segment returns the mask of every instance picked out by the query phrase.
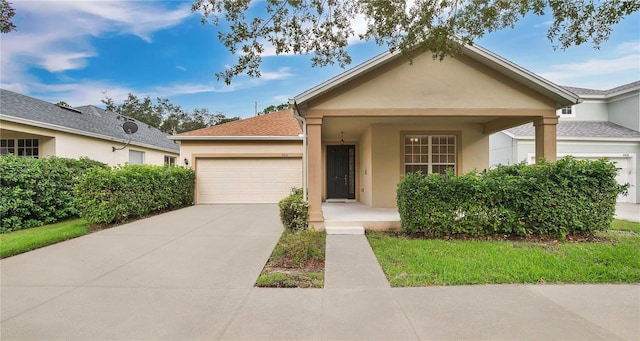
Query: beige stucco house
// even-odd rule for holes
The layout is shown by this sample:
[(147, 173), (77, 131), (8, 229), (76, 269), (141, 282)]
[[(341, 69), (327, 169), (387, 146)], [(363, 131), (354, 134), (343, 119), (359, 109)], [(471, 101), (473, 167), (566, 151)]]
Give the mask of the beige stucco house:
[(64, 107), (0, 88), (0, 155), (12, 154), (24, 157), (45, 157), (52, 156), (72, 158), (87, 157), (113, 166), (127, 163), (136, 164), (149, 164), (153, 165), (176, 164), (179, 153), (179, 145), (168, 139), (166, 134), (141, 122), (136, 122), (139, 130), (131, 136), (131, 143), (126, 147), (121, 149), (129, 139), (121, 127), (125, 121), (130, 119), (94, 106), (85, 106), (73, 108)]
[[(419, 170), (429, 173), (451, 169), (458, 174), (475, 169), (481, 170), (489, 167), (489, 137), (492, 133), (531, 122), (535, 125), (535, 155), (552, 161), (556, 156), (556, 109), (578, 103), (578, 96), (478, 46), (468, 46), (463, 49), (464, 55), (438, 60), (433, 59), (431, 53), (417, 53), (413, 58), (413, 63), (397, 53), (384, 53), (300, 94), (290, 101), (292, 110), (244, 120), (172, 137), (181, 143), (181, 159), (185, 158), (196, 168), (197, 184), (197, 203), (226, 202), (276, 202), (285, 195), (289, 188), (306, 183), (310, 211), (309, 222), (317, 227), (324, 226), (322, 201), (343, 200), (356, 201), (373, 208), (392, 208), (396, 206), (396, 188), (404, 173)], [(276, 131), (285, 122), (288, 129)]]

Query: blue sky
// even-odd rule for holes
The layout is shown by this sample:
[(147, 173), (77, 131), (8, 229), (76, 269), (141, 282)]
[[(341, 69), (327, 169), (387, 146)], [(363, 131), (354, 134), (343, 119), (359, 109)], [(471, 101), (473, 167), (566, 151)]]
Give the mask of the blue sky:
[[(229, 87), (213, 75), (235, 61), (236, 57), (230, 54), (218, 43), (216, 26), (200, 24), (201, 15), (190, 13), (191, 2), (177, 1), (29, 1), (12, 0), (17, 13), (13, 20), (19, 30), (0, 36), (0, 83), (3, 88), (52, 102), (65, 101), (74, 106), (90, 104), (102, 106), (101, 100), (107, 95), (119, 102), (131, 91), (139, 96), (164, 97), (188, 110), (202, 107), (231, 116), (249, 117), (253, 115), (255, 101), (260, 109), (272, 104), (278, 104), (344, 71), (338, 67), (312, 68), (308, 56), (268, 56), (264, 58), (262, 68), (263, 78), (253, 79), (245, 76), (237, 77)], [(607, 89), (640, 79), (640, 14), (636, 13), (613, 27), (612, 37), (597, 50), (588, 45), (554, 51), (546, 36), (550, 17), (527, 16), (514, 28), (488, 34), (478, 44), (558, 84), (598, 89)], [(372, 43), (356, 43), (349, 48), (355, 66), (385, 50)]]

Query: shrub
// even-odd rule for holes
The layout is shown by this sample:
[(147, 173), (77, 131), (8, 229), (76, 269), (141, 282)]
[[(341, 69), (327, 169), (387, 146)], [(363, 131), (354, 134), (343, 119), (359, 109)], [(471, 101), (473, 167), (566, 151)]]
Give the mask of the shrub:
[(194, 195), (195, 177), (193, 170), (182, 167), (169, 167), (145, 165), (128, 165), (111, 169), (91, 169), (81, 181), (75, 186), (76, 201), (80, 212), (80, 216), (92, 224), (104, 224), (119, 223), (158, 211), (180, 207), (192, 204)]
[(591, 234), (596, 231), (605, 229), (610, 225), (614, 215), (617, 195), (625, 192), (628, 186), (620, 186), (615, 179), (617, 170), (614, 164), (606, 160), (590, 161), (568, 157), (553, 163), (545, 162), (535, 165), (518, 164), (510, 166), (499, 166), (495, 169), (479, 173), (473, 172), (460, 176), (432, 174), (426, 176), (419, 173), (408, 173), (398, 185), (398, 205), (403, 231), (413, 234), (418, 233), (433, 237), (459, 234), (469, 236), (500, 234), (528, 235), (532, 234), (549, 235), (563, 238), (570, 234)]
[(0, 172), (3, 176), (0, 180), (0, 214), (2, 221), (0, 228), (0, 233), (4, 233), (53, 223), (76, 216), (78, 212), (73, 199), (73, 187), (88, 170), (95, 167), (106, 168), (105, 164), (85, 158), (79, 160), (53, 157), (38, 159), (5, 155), (0, 158)]
[(280, 214), (281, 220), (285, 228), (292, 230), (307, 229), (308, 207), (308, 203), (303, 198), (303, 192), (301, 188), (297, 188), (292, 190), (291, 194), (283, 199), (279, 202)]

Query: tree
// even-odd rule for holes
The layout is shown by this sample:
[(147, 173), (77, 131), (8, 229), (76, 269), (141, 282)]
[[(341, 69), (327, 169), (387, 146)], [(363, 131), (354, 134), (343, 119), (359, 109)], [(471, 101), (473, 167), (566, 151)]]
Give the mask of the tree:
[(207, 108), (194, 109), (191, 114), (184, 110), (178, 105), (172, 104), (169, 99), (157, 97), (155, 105), (149, 96), (144, 97), (141, 101), (136, 95), (129, 93), (126, 99), (121, 104), (116, 104), (112, 98), (106, 97), (101, 101), (106, 105), (106, 109), (142, 122), (169, 134), (175, 134), (207, 127), (239, 119), (239, 117), (228, 118), (222, 113), (211, 114)]
[(66, 102), (61, 100), (62, 101), (60, 101), (55, 104), (61, 107), (71, 108), (73, 107)]
[(258, 115), (268, 114), (269, 113), (276, 112), (284, 110), (289, 109), (290, 105), (287, 103), (281, 103), (283, 104), (274, 105), (270, 105), (264, 108), (262, 111), (258, 112)]
[(0, 33), (8, 33), (16, 29), (16, 27), (13, 23), (12, 20), (15, 14), (15, 10), (10, 3), (5, 0), (0, 0)]
[(555, 48), (563, 49), (591, 41), (596, 49), (609, 38), (613, 25), (640, 9), (640, 2), (636, 0), (442, 0), (435, 1), (417, 0), (267, 0), (250, 6), (251, 0), (195, 0), (191, 10), (203, 14), (202, 23), (211, 22), (219, 29), (218, 39), (233, 54), (239, 55), (236, 64), (216, 74), (218, 79), (223, 78), (228, 85), (234, 77), (243, 74), (253, 77), (260, 77), (260, 67), (266, 44), (272, 45), (276, 53), (312, 54), (311, 61), (313, 66), (324, 66), (336, 63), (343, 67), (352, 61), (346, 50), (350, 38), (355, 36), (353, 24), (355, 18), (364, 18), (367, 25), (365, 32), (357, 37), (362, 40), (373, 40), (379, 45), (385, 45), (392, 51), (399, 50), (410, 59), (415, 48), (432, 51), (434, 59), (460, 53), (461, 47), (474, 41), (493, 31), (514, 27), (515, 23), (530, 13), (540, 16), (550, 13), (554, 19), (546, 35)]

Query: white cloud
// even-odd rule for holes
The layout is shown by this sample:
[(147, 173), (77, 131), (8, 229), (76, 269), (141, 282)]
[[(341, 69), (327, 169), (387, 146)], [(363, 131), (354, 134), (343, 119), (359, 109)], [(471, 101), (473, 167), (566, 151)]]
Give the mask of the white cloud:
[(177, 67), (176, 65), (176, 69), (186, 72), (187, 71), (186, 67), (178, 65)]
[(629, 81), (637, 80), (640, 75), (640, 49), (637, 42), (627, 42), (618, 45), (613, 51), (618, 55), (610, 58), (594, 59), (572, 63), (566, 63), (550, 65), (547, 71), (537, 73), (541, 76), (558, 84), (567, 85), (574, 85), (578, 84), (582, 87), (590, 87), (598, 89), (604, 89), (622, 85), (619, 79), (626, 79)]
[(167, 9), (158, 2), (134, 1), (17, 1), (13, 3), (17, 13), (14, 21), (18, 27), (16, 31), (2, 36), (0, 67), (2, 71), (0, 78), (3, 84), (19, 83), (29, 78), (26, 74), (30, 68), (41, 68), (54, 73), (85, 68), (90, 58), (96, 56), (96, 52), (90, 41), (90, 37), (101, 37), (112, 34), (129, 34), (134, 35), (147, 42), (152, 42), (152, 35), (155, 31), (174, 26), (191, 15), (188, 3), (173, 9)]
[(543, 28), (550, 27), (553, 23), (552, 19), (547, 21), (544, 21), (540, 23), (534, 24), (533, 27), (536, 28)]
[(279, 103), (288, 103), (290, 98), (293, 96), (281, 95), (277, 95), (273, 97), (273, 100)]
[(294, 75), (290, 72), (290, 67), (282, 67), (275, 71), (271, 72), (267, 71), (263, 71), (261, 72), (261, 76), (260, 78), (267, 81), (272, 80), (278, 80), (291, 77)]

